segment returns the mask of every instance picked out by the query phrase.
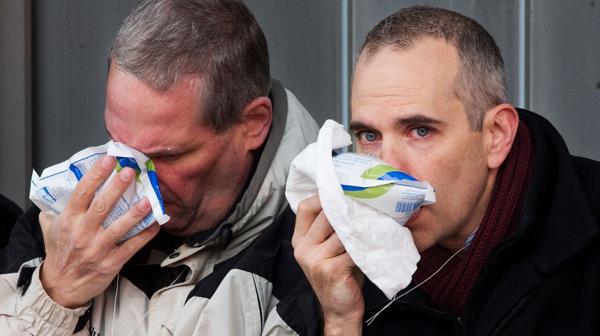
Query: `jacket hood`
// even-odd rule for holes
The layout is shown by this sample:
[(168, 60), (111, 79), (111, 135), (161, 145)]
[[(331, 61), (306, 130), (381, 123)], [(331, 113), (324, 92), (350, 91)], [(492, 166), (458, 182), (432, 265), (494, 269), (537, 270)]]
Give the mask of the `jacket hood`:
[(173, 264), (194, 254), (198, 251), (211, 246), (219, 247), (222, 252), (214, 261), (224, 260), (238, 253), (247, 246), (284, 211), (288, 204), (284, 196), (286, 179), (288, 174), (290, 164), (294, 157), (309, 144), (315, 141), (318, 133), (318, 126), (314, 120), (293, 94), (285, 89), (279, 81), (273, 80), (270, 95), (273, 106), (273, 118), (271, 128), (253, 175), (240, 199), (228, 217), (215, 229), (208, 232), (202, 232), (187, 239), (185, 244), (179, 248), (177, 257), (172, 257), (164, 261), (162, 265)]
[(220, 227), (231, 226), (233, 237), (231, 242), (232, 248), (241, 245), (245, 246), (249, 243), (272, 222), (274, 218), (280, 215), (288, 205), (285, 195), (285, 184), (291, 162), (307, 145), (315, 141), (318, 133), (318, 127), (316, 123), (293, 94), (285, 89), (280, 82), (273, 80), (270, 96), (273, 103), (273, 116), (272, 127), (253, 176), (247, 188), (233, 211)]

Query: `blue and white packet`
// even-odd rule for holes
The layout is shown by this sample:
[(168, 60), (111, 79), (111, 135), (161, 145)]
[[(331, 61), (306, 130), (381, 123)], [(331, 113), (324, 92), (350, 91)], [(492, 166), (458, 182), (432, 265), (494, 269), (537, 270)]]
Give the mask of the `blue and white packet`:
[(338, 179), (345, 195), (387, 214), (403, 226), (421, 206), (429, 205), (436, 202), (435, 192), (432, 186), (426, 181), (420, 181), (410, 175), (395, 168), (380, 159), (368, 155), (347, 152), (339, 154), (333, 157), (334, 168)]
[(99, 188), (96, 193), (101, 192), (104, 188), (122, 168), (129, 167), (136, 171), (135, 183), (130, 185), (116, 203), (102, 225), (106, 228), (123, 215), (133, 206), (145, 197), (150, 201), (152, 211), (120, 240), (122, 242), (136, 235), (151, 225), (155, 221), (162, 225), (168, 222), (170, 218), (166, 213), (159, 188), (157, 174), (152, 160), (142, 153), (121, 143), (111, 141), (101, 146), (87, 148), (78, 152), (66, 161), (44, 169), (40, 177), (34, 169), (32, 173), (29, 199), (43, 211), (49, 211), (59, 215), (65, 209), (77, 184), (99, 159), (106, 155), (115, 157), (117, 163), (115, 168), (109, 177)]

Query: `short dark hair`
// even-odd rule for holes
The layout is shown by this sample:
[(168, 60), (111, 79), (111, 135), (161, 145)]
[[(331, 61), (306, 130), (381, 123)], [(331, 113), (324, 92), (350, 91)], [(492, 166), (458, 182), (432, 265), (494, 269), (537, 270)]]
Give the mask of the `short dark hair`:
[(409, 49), (419, 38), (430, 37), (443, 39), (456, 48), (460, 59), (460, 67), (455, 86), (455, 93), (465, 105), (467, 116), (472, 130), (481, 130), (485, 111), (492, 107), (507, 101), (504, 71), (504, 64), (501, 53), (493, 38), (481, 25), (474, 20), (458, 13), (444, 9), (421, 6), (416, 6), (403, 9), (389, 16), (380, 22), (369, 32), (361, 49), (361, 54), (368, 58), (375, 53), (382, 47), (392, 46), (402, 49)]
[(135, 76), (156, 90), (168, 90), (185, 74), (199, 75), (204, 85), (200, 95), (202, 106), (200, 113), (202, 120), (218, 133), (226, 130), (239, 121), (242, 108), (254, 98), (268, 95), (270, 87), (270, 74), (267, 42), (264, 34), (252, 14), (243, 2), (236, 0), (146, 0), (139, 4), (125, 20), (114, 41), (111, 53), (111, 58), (119, 68)]

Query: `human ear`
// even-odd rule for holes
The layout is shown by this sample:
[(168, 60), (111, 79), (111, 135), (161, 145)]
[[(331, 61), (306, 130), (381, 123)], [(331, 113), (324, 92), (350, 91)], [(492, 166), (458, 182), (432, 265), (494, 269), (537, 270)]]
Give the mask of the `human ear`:
[(486, 144), (488, 169), (494, 169), (500, 167), (506, 158), (512, 147), (519, 124), (519, 117), (517, 112), (513, 106), (509, 104), (500, 104), (487, 111), (484, 119), (483, 128)]
[(272, 119), (272, 105), (271, 100), (267, 97), (257, 97), (248, 103), (243, 109), (242, 114), (241, 125), (243, 129), (244, 140), (244, 144), (247, 150), (251, 151), (260, 148), (264, 142), (269, 132)]

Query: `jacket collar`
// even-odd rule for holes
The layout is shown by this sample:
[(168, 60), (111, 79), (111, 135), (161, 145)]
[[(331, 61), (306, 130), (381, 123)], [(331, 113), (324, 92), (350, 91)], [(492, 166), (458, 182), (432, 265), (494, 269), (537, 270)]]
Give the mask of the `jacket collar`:
[(526, 110), (518, 109), (521, 120), (525, 121), (531, 132), (534, 144), (533, 172), (521, 206), (524, 210), (519, 217), (514, 238), (525, 238), (530, 242), (537, 242), (534, 251), (534, 259), (537, 266), (543, 273), (550, 272), (568, 259), (587, 246), (599, 233), (598, 222), (588, 201), (574, 161), (558, 131), (544, 118)]
[(204, 245), (217, 245), (224, 249), (230, 242), (235, 229), (239, 229), (239, 227), (234, 228), (234, 224), (248, 211), (255, 200), (258, 193), (276, 153), (278, 146), (281, 141), (285, 127), (287, 114), (287, 99), (285, 90), (279, 81), (273, 79), (271, 88), (270, 97), (273, 102), (273, 113), (271, 127), (266, 141), (264, 145), (261, 149), (260, 157), (249, 182), (245, 190), (234, 208), (230, 213), (226, 220), (221, 223), (218, 227), (205, 231), (201, 231), (186, 238), (185, 243), (190, 246), (197, 247)]
[[(286, 178), (292, 159), (311, 142), (315, 141), (318, 130), (316, 123), (292, 93), (286, 90), (280, 82), (272, 79), (270, 97), (273, 103), (273, 119), (270, 131), (253, 175), (240, 199), (228, 217), (214, 230), (197, 234), (196, 239), (182, 244), (176, 251), (163, 261), (162, 266), (174, 266), (183, 263), (191, 267), (204, 269), (211, 266), (201, 266), (224, 260), (236, 254), (251, 243), (288, 206), (284, 195)], [(198, 251), (210, 248), (211, 254), (210, 260), (206, 260), (207, 256), (196, 256)]]
[(521, 211), (517, 219), (515, 231), (490, 255), (483, 273), (479, 277), (465, 311), (465, 320), (469, 321), (466, 333), (481, 335), (495, 334), (502, 329), (501, 325), (519, 313), (518, 304), (527, 297), (543, 278), (543, 274), (550, 273), (579, 252), (586, 248), (598, 234), (598, 222), (586, 197), (574, 158), (570, 155), (562, 138), (557, 131), (546, 119), (529, 111), (518, 109), (520, 118), (528, 127), (534, 144), (533, 165), (530, 177), (521, 205)]

